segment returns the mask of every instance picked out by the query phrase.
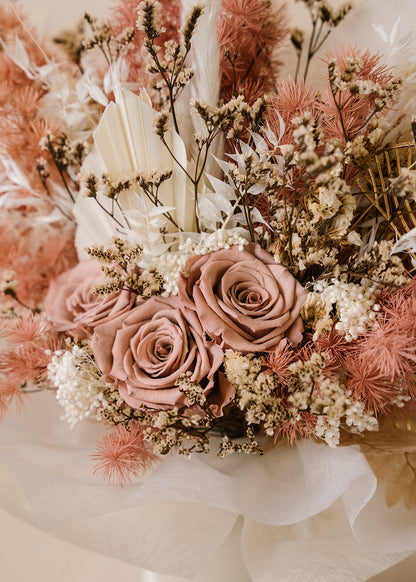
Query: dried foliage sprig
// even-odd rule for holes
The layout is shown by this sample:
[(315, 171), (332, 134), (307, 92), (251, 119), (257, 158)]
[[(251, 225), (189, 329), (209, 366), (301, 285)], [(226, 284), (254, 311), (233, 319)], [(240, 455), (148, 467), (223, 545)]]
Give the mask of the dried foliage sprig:
[(145, 32), (146, 38), (145, 46), (152, 59), (153, 64), (149, 69), (149, 73), (160, 75), (161, 81), (154, 87), (160, 90), (166, 89), (168, 97), (168, 102), (172, 116), (175, 132), (180, 133), (175, 107), (175, 103), (180, 93), (192, 77), (193, 73), (191, 69), (186, 66), (186, 60), (191, 49), (191, 41), (197, 22), (203, 11), (202, 5), (194, 5), (186, 17), (181, 33), (181, 43), (171, 40), (166, 44), (165, 57), (161, 60), (159, 56), (160, 47), (155, 42), (165, 30), (159, 24), (159, 16), (160, 4), (155, 0), (145, 0), (139, 4), (138, 11), (137, 28)]
[(336, 9), (331, 6), (326, 0), (295, 0), (303, 2), (308, 10), (311, 20), (312, 28), (307, 49), (305, 45), (305, 33), (301, 30), (297, 28), (292, 29), (291, 34), (291, 42), (297, 54), (297, 62), (295, 78), (299, 76), (302, 58), (306, 60), (302, 79), (306, 80), (311, 62), (313, 58), (320, 49), (332, 31), (347, 15), (351, 10), (353, 6), (353, 2), (346, 2)]

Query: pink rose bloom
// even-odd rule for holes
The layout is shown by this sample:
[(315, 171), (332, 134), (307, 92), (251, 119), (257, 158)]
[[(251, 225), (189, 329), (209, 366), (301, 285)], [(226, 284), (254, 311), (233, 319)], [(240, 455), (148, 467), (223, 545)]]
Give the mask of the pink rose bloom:
[(44, 304), (44, 309), (57, 332), (65, 332), (70, 335), (82, 339), (90, 336), (95, 326), (106, 322), (131, 309), (137, 299), (135, 294), (125, 290), (118, 293), (101, 296), (92, 293), (91, 288), (95, 285), (104, 281), (104, 275), (97, 261), (83, 261), (73, 268), (63, 273), (51, 283)]
[(237, 247), (212, 252), (206, 255), (193, 257), (188, 260), (185, 266), (185, 274), (181, 276), (179, 284), (179, 296), (191, 307), (195, 310), (205, 331), (224, 349), (229, 348), (243, 353), (254, 352), (269, 352), (275, 350), (282, 339), (286, 337), (293, 346), (301, 341), (304, 327), (300, 314), (307, 292), (285, 267), (276, 263), (271, 255), (265, 251), (257, 244), (248, 244), (242, 251)]
[(214, 376), (223, 361), (223, 351), (216, 343), (207, 338), (195, 312), (185, 307), (178, 297), (168, 297), (154, 296), (140, 303), (132, 310), (120, 317), (95, 329), (91, 346), (97, 363), (108, 381), (114, 383), (125, 402), (134, 408), (144, 405), (151, 408), (164, 409), (185, 405), (186, 399), (175, 384), (180, 375), (191, 371), (190, 379), (202, 385), (214, 413), (219, 415), (223, 406), (229, 402), (234, 395), (231, 385), (226, 382), (214, 386)]

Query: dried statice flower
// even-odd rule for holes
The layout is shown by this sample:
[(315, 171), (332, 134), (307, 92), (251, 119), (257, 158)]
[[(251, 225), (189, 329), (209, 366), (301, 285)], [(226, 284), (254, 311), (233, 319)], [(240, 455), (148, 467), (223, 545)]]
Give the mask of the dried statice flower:
[(207, 402), (203, 387), (199, 384), (190, 380), (192, 374), (190, 371), (185, 374), (177, 378), (176, 384), (179, 388), (182, 393), (186, 396), (188, 404), (191, 406), (194, 405), (204, 406)]
[(112, 38), (111, 28), (105, 22), (101, 22), (96, 18), (85, 12), (84, 17), (85, 22), (89, 25), (90, 33), (86, 39), (82, 43), (83, 50), (90, 50), (96, 47), (103, 51), (104, 55), (108, 58), (109, 44)]
[[(303, 77), (305, 81), (308, 74), (310, 64), (313, 58), (325, 42), (334, 27), (336, 27), (345, 17), (349, 13), (353, 6), (352, 2), (346, 2), (337, 8), (332, 7), (326, 0), (295, 0), (298, 1), (303, 1), (309, 12), (312, 26), (309, 43), (304, 43), (304, 32), (298, 29), (293, 29), (291, 39), (297, 54), (296, 78), (299, 75), (303, 52), (305, 52), (305, 67)], [(307, 50), (303, 50), (307, 45)]]
[(230, 454), (237, 453), (254, 454), (261, 455), (263, 454), (263, 450), (261, 446), (255, 438), (254, 433), (250, 428), (248, 428), (246, 434), (248, 441), (238, 442), (230, 440), (228, 436), (224, 436), (220, 444), (218, 456), (222, 458)]
[(138, 264), (142, 255), (142, 247), (138, 245), (132, 245), (127, 241), (114, 237), (112, 246), (105, 248), (103, 246), (87, 248), (88, 254), (96, 259), (101, 263), (103, 271), (106, 277), (106, 281), (97, 285), (93, 288), (93, 292), (98, 295), (103, 295), (118, 292), (122, 289), (127, 289), (137, 294), (138, 299), (144, 299), (163, 292), (165, 287), (165, 283), (162, 275), (157, 272), (154, 268), (150, 268), (146, 271), (138, 268)]
[[(117, 55), (117, 46), (124, 37), (128, 41), (123, 49), (123, 59), (129, 67), (127, 81), (149, 89), (152, 100), (156, 101), (158, 97), (157, 93), (150, 88), (151, 82), (151, 75), (148, 70), (151, 60), (145, 45), (146, 35), (143, 30), (136, 27), (139, 1), (135, 0), (119, 0), (113, 6), (107, 22), (113, 32), (115, 49)], [(179, 42), (180, 16), (181, 7), (179, 0), (162, 0), (160, 4), (162, 8), (159, 13), (161, 32), (160, 36), (154, 39), (154, 43), (160, 48), (159, 54), (165, 59), (165, 43), (169, 41)]]
[(260, 425), (267, 436), (274, 436), (282, 424), (294, 417), (290, 410), (285, 407), (277, 392), (278, 384), (278, 376), (263, 370), (262, 360), (251, 354), (244, 355), (227, 349), (224, 361), (224, 367), (227, 378), (235, 387), (237, 404), (243, 412), (247, 425)]
[(160, 102), (169, 106), (172, 116), (173, 123), (176, 132), (180, 134), (175, 107), (175, 103), (179, 95), (193, 75), (193, 71), (186, 66), (186, 60), (191, 49), (191, 40), (198, 21), (203, 12), (203, 6), (197, 4), (193, 6), (185, 17), (184, 24), (182, 28), (180, 41), (171, 39), (165, 43), (165, 56), (160, 55), (160, 47), (156, 42), (166, 30), (159, 24), (161, 9), (161, 4), (155, 0), (143, 0), (138, 7), (137, 28), (145, 34), (145, 46), (151, 58), (151, 64), (148, 69), (151, 74), (157, 75), (157, 80), (153, 87), (160, 91)]
[(411, 169), (407, 168), (401, 168), (400, 172), (400, 176), (392, 179), (389, 187), (386, 191), (387, 195), (396, 197), (400, 198), (404, 198), (415, 201), (416, 199), (416, 170)]
[(341, 138), (347, 143), (352, 141), (359, 135), (374, 129), (369, 123), (375, 120), (397, 100), (401, 81), (394, 78), (391, 69), (382, 64), (380, 55), (368, 51), (362, 51), (350, 46), (335, 54), (327, 54), (329, 88), (321, 94), (321, 102), (319, 106), (323, 114), (323, 128), (326, 138)]
[(367, 430), (378, 430), (378, 424), (372, 413), (366, 412), (362, 403), (352, 399), (338, 376), (334, 375), (327, 376), (323, 373), (328, 356), (322, 353), (313, 353), (310, 359), (305, 362), (299, 361), (290, 365), (290, 370), (292, 374), (292, 383), (288, 400), (297, 410), (309, 412), (317, 417), (315, 432), (316, 436), (324, 439), (329, 446), (333, 447), (339, 445), (340, 430), (344, 424), (351, 432), (363, 432)]

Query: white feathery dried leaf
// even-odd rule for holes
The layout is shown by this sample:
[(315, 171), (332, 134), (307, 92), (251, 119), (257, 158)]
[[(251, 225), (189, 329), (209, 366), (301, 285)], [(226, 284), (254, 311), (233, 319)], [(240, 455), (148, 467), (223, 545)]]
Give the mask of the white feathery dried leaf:
[(252, 186), (248, 189), (248, 193), (252, 195), (258, 195), (263, 193), (266, 187), (266, 184), (260, 182)]
[(220, 209), (217, 203), (218, 199), (217, 195), (213, 192), (207, 192), (204, 196), (200, 198), (198, 208), (200, 219), (200, 223), (203, 229), (213, 231), (217, 228), (218, 224), (222, 222), (222, 217)]
[(0, 156), (0, 162), (3, 167), (4, 171), (4, 175), (0, 177), (0, 181), (4, 186), (0, 186), (1, 191), (5, 191), (8, 189), (22, 189), (35, 194), (26, 176), (23, 171), (19, 168), (18, 164), (12, 159), (8, 157), (4, 156)]
[(85, 74), (79, 80), (77, 84), (77, 91), (79, 95), (86, 94), (93, 100), (106, 108), (109, 102), (107, 97), (104, 92), (94, 81), (91, 77)]
[(275, 148), (279, 147), (280, 142), (285, 132), (285, 124), (280, 114), (276, 112), (278, 116), (279, 120), (279, 134), (277, 137), (270, 127), (268, 123), (263, 131), (267, 139)]
[(103, 79), (103, 88), (105, 93), (108, 94), (113, 93), (115, 97), (116, 102), (120, 102), (122, 98), (121, 90), (124, 88), (133, 91), (135, 90), (140, 86), (136, 83), (127, 83), (130, 68), (124, 57), (120, 57), (111, 63)]
[(20, 40), (16, 35), (14, 45), (14, 51), (0, 38), (0, 44), (9, 58), (13, 61), (15, 65), (19, 67), (26, 75), (29, 79), (34, 80), (36, 77), (36, 66), (31, 63), (27, 52), (23, 44)]
[(412, 252), (416, 252), (416, 227), (410, 231), (398, 239), (398, 240), (393, 247), (391, 254), (394, 254), (406, 251), (410, 253)]

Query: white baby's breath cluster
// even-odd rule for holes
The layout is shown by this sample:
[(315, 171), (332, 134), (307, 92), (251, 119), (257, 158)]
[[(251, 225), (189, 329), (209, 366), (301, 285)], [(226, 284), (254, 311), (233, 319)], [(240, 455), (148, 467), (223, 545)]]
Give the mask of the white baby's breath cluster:
[(373, 414), (365, 411), (363, 404), (352, 399), (347, 393), (344, 385), (337, 375), (324, 376), (324, 369), (328, 356), (324, 353), (314, 353), (307, 362), (298, 361), (288, 366), (292, 376), (291, 382), (293, 393), (288, 397), (289, 402), (300, 411), (306, 411), (317, 416), (317, 421), (314, 432), (316, 436), (323, 439), (330, 447), (335, 447), (339, 444), (341, 424), (345, 424), (351, 432), (362, 432), (366, 430), (378, 430), (378, 423)]
[[(318, 304), (321, 311), (321, 318), (327, 322), (328, 330), (332, 323), (333, 319), (336, 315), (337, 321), (335, 327), (338, 332), (343, 335), (348, 342), (356, 339), (365, 332), (369, 324), (375, 319), (380, 307), (376, 301), (379, 285), (363, 277), (359, 283), (347, 282), (347, 274), (343, 274), (338, 278), (333, 278), (329, 280), (320, 280), (315, 283), (312, 291), (308, 297), (305, 309), (314, 303), (316, 310)], [(315, 331), (314, 340), (316, 340), (322, 328)]]
[(59, 403), (66, 411), (62, 418), (67, 421), (73, 428), (80, 421), (88, 418), (100, 421), (101, 415), (97, 412), (106, 407), (107, 403), (103, 392), (109, 388), (104, 380), (102, 374), (88, 350), (75, 344), (71, 350), (59, 350), (55, 352), (48, 367), (48, 378), (53, 385), (57, 387), (56, 397)]
[(179, 245), (178, 252), (167, 252), (156, 258), (150, 266), (162, 275), (165, 281), (165, 290), (163, 295), (175, 295), (179, 292), (177, 285), (180, 273), (184, 271), (186, 262), (190, 257), (198, 255), (205, 255), (211, 252), (238, 246), (241, 251), (248, 242), (248, 240), (242, 236), (240, 229), (220, 229), (209, 234), (201, 234), (197, 240), (195, 240), (189, 237), (185, 242)]

